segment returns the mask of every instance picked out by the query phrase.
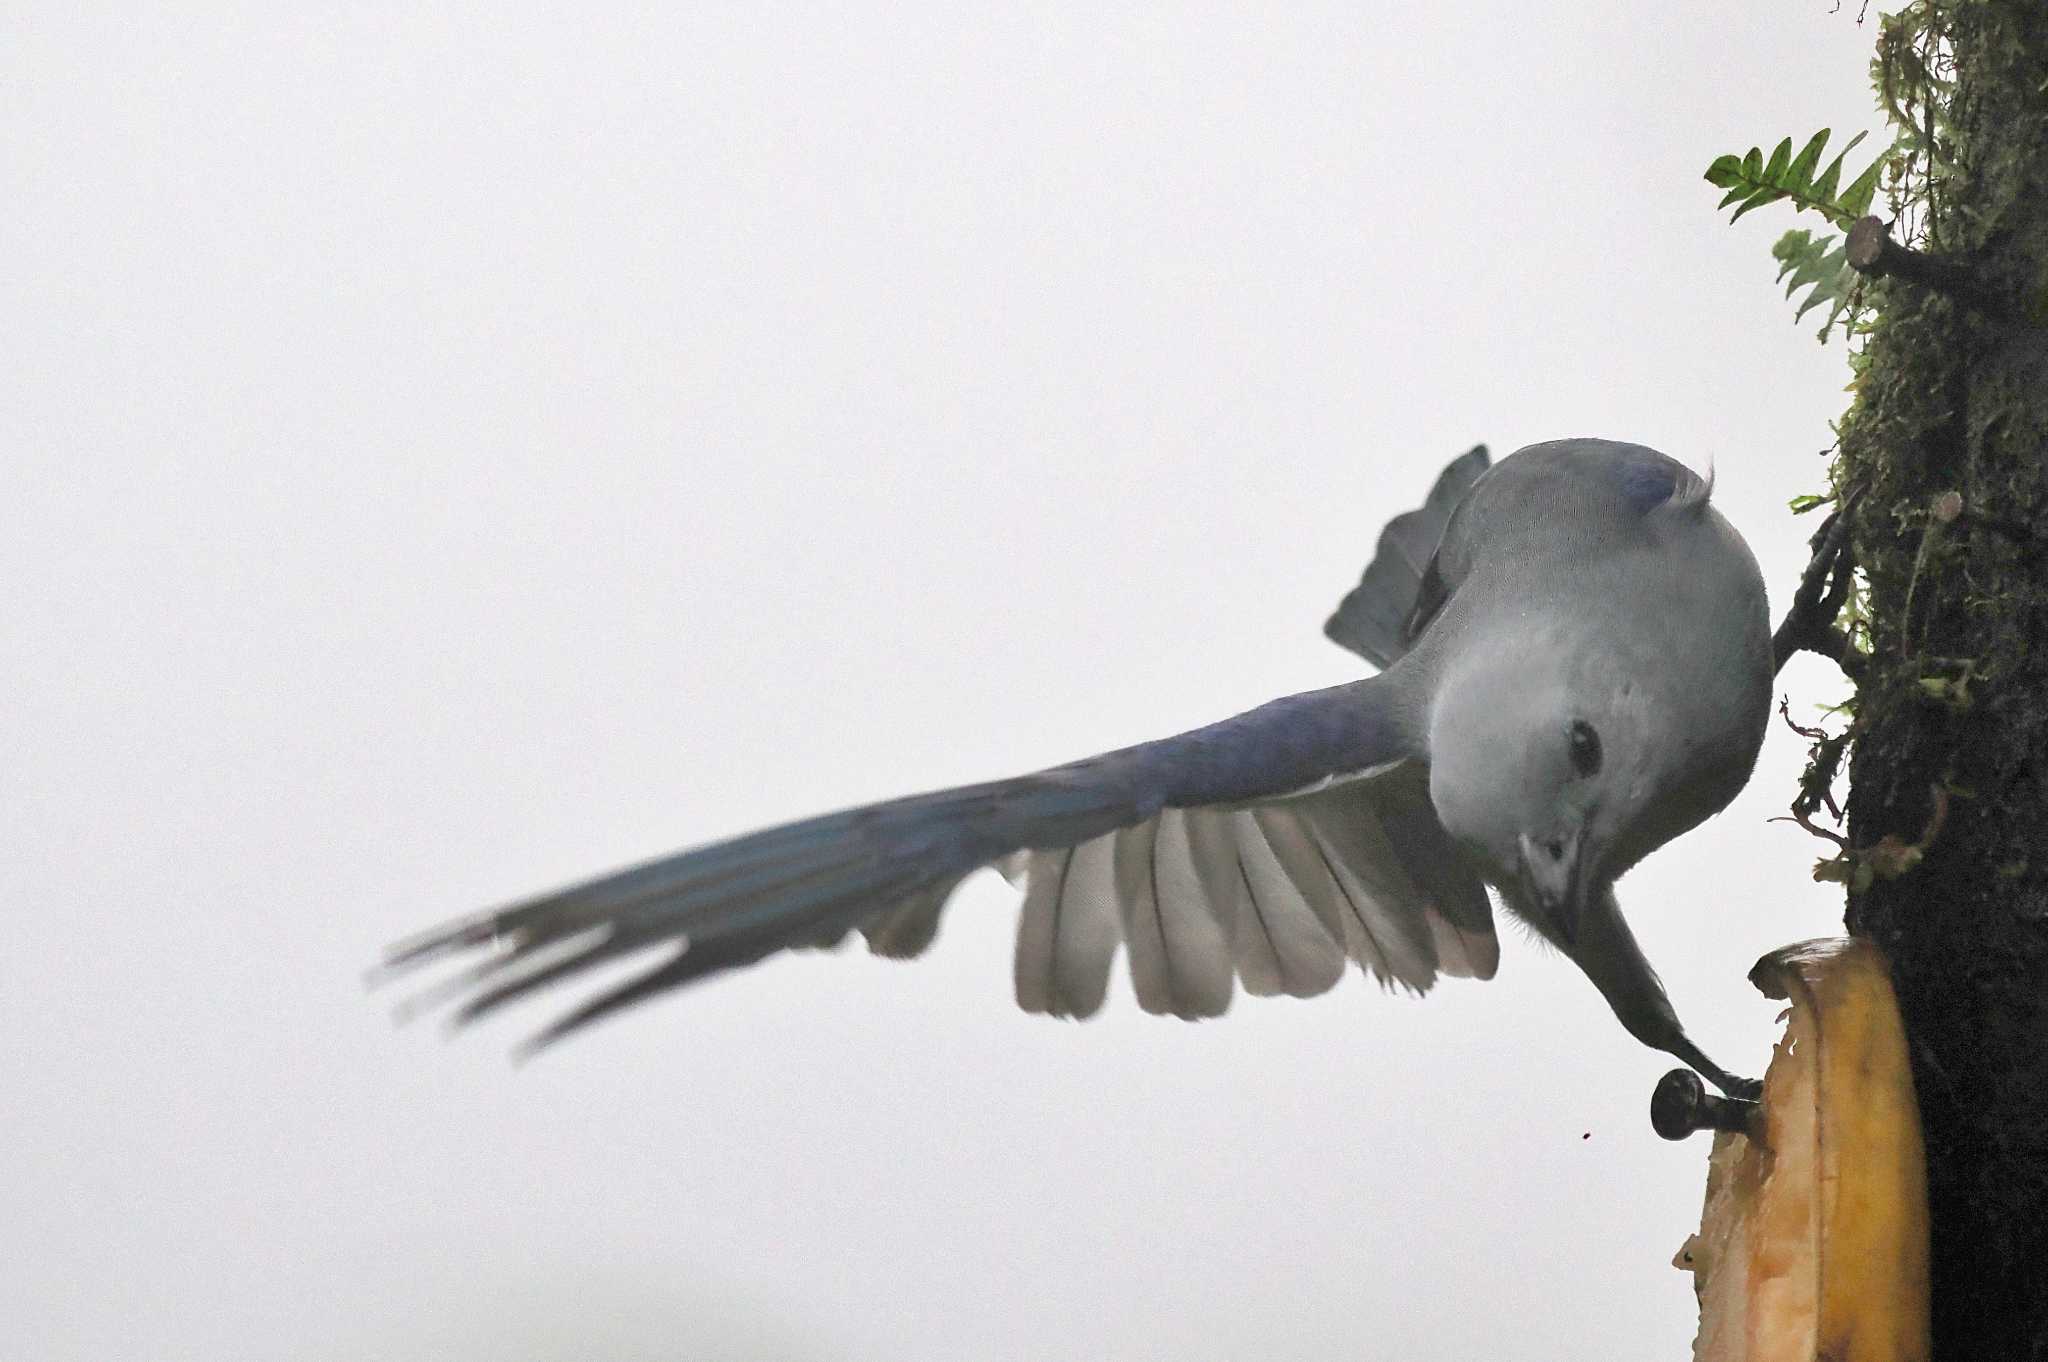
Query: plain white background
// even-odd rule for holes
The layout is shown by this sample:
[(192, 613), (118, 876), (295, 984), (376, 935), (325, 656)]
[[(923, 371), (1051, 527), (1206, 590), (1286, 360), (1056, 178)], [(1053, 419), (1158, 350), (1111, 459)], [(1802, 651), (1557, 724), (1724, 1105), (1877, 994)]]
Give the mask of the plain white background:
[[(1682, 1357), (1693, 1326), (1691, 1283), (1668, 1263), (1696, 1217), (1706, 1150), (1656, 1141), (1644, 1105), (1667, 1061), (1631, 1042), (1572, 968), (1511, 933), (1499, 979), (1408, 1000), (1353, 979), (1313, 1002), (1241, 1000), (1224, 1021), (1193, 1026), (1142, 1016), (1120, 981), (1107, 1016), (1082, 1026), (1023, 1018), (1007, 999), (1013, 896), (987, 875), (957, 899), (934, 957), (907, 967), (848, 953), (790, 958), (636, 1013), (518, 1071), (506, 1051), (546, 1010), (444, 1045), (432, 1025), (395, 1031), (359, 976), (387, 941), (446, 916), (659, 851), (836, 805), (1025, 769), (1188, 726), (1358, 671), (1318, 630), (1393, 515), (1462, 449), (1589, 433), (1645, 441), (1718, 474), (1717, 501), (1752, 539), (1781, 608), (1805, 553), (1786, 498), (1819, 488), (1846, 369), (1780, 301), (1767, 252), (1785, 210), (1726, 227), (1699, 172), (1717, 152), (1869, 122), (1868, 29), (1827, 5), (1611, 6), (1423, 5), (844, 6), (32, 8), (12, 14), (0, 72), (4, 669), (0, 1356), (10, 1359), (1527, 1359)], [(1763, 950), (1837, 929), (1839, 899), (1807, 878), (1817, 845), (1780, 823), (1804, 745), (1775, 729), (1748, 793), (1629, 877), (1621, 897), (1696, 1037), (1727, 1065), (1759, 1072), (1775, 1028), (1742, 974)], [(1803, 661), (1784, 680), (1801, 716), (1841, 688)]]

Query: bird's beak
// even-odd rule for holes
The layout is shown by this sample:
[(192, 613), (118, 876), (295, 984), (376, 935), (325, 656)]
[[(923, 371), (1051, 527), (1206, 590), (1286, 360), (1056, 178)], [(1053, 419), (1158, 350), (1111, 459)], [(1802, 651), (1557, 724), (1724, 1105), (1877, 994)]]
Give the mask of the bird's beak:
[(1585, 872), (1581, 837), (1576, 835), (1555, 844), (1560, 854), (1552, 854), (1552, 844), (1539, 842), (1524, 834), (1519, 839), (1522, 876), (1525, 886), (1553, 925), (1562, 943), (1568, 946), (1575, 943), (1583, 911), (1588, 877)]

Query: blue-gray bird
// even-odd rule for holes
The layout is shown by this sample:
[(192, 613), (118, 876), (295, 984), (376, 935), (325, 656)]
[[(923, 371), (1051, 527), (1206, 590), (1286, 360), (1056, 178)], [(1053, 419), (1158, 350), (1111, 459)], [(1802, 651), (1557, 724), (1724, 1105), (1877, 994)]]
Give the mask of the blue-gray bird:
[(1481, 446), (1446, 467), (1423, 506), (1388, 523), (1365, 575), (1325, 625), (1329, 636), (1382, 669), (1364, 680), (1284, 698), (1207, 727), (1022, 776), (834, 812), (673, 855), (442, 927), (391, 951), (391, 967), (473, 950), (483, 959), (438, 990), (466, 1021), (594, 966), (654, 947), (664, 952), (652, 969), (572, 1011), (535, 1038), (543, 1045), (631, 1003), (792, 947), (835, 942), (857, 929), (882, 956), (913, 957), (932, 942), (945, 901), (970, 872), (993, 865), (1024, 889), (1014, 963), (1016, 998), (1027, 1011), (1084, 1018), (1100, 1008), (1120, 943), (1142, 1007), (1191, 1019), (1222, 1014), (1240, 982), (1249, 994), (1311, 996), (1333, 987), (1349, 959), (1383, 982), (1424, 992), (1439, 975), (1492, 977), (1499, 955), (1488, 892), (1582, 968), (1629, 1032), (1730, 1091), (1749, 1091), (1691, 1043), (1616, 904), (1614, 881), (1645, 856), (1723, 808), (1747, 780), (1765, 732), (1774, 665), (1762, 578), (1747, 545), (1709, 502), (1710, 483), (1665, 455), (1638, 445), (1579, 438), (1530, 446), (1491, 467)]

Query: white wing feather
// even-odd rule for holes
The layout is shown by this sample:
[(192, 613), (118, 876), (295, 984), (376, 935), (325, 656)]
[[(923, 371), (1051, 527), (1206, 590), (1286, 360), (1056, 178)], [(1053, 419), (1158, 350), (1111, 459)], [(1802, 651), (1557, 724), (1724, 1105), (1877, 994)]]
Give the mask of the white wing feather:
[[(1439, 975), (1490, 979), (1499, 965), (1497, 935), (1453, 924), (1409, 874), (1367, 800), (1313, 796), (1251, 809), (1167, 809), (1153, 820), (1065, 849), (1018, 852), (995, 864), (1024, 894), (1014, 961), (1016, 997), (1025, 1011), (1079, 1019), (1100, 1010), (1119, 943), (1127, 948), (1135, 996), (1146, 1011), (1192, 1019), (1222, 1015), (1239, 981), (1251, 995), (1313, 996), (1335, 986), (1348, 956), (1378, 980), (1424, 993)], [(914, 956), (929, 946), (954, 885), (946, 883), (897, 904), (860, 928), (876, 954)]]
[(1231, 945), (1194, 863), (1184, 810), (1167, 810), (1155, 821), (1119, 833), (1117, 848), (1118, 889), (1134, 989), (1141, 1006), (1152, 1013), (1170, 1013), (1189, 1020), (1221, 1015), (1229, 1005), (1235, 983)]

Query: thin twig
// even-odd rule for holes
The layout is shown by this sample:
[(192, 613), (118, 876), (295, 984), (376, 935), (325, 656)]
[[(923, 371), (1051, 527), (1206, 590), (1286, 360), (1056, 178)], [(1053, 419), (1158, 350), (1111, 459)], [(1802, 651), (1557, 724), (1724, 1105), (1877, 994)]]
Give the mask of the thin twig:
[(1854, 564), (1849, 538), (1849, 518), (1857, 493), (1846, 495), (1812, 538), (1814, 553), (1802, 575), (1789, 610), (1773, 636), (1774, 670), (1780, 670), (1796, 651), (1813, 651), (1834, 661), (1855, 681), (1862, 671), (1862, 657), (1844, 631), (1833, 627), (1852, 587)]

